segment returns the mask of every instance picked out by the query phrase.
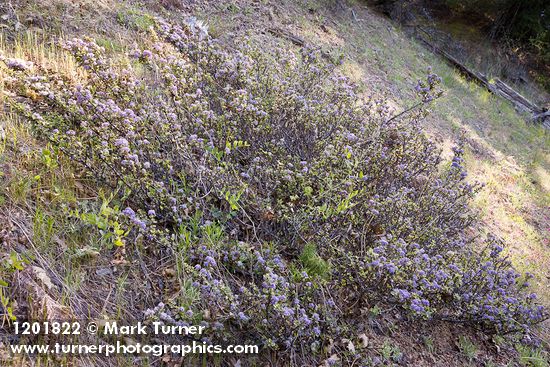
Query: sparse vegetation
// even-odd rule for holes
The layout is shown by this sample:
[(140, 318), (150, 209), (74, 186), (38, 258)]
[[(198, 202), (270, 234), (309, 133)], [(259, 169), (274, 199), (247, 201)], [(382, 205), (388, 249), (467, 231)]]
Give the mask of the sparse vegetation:
[(467, 359), (467, 360), (471, 362), (475, 359), (478, 352), (478, 349), (467, 336), (460, 335), (458, 341), (458, 347), (463, 354)]

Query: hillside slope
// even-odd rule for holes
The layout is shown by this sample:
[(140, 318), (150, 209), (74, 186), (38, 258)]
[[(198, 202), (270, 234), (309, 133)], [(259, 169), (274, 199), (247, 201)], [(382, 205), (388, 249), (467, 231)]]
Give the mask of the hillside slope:
[[(279, 46), (297, 50), (303, 45), (320, 49), (327, 59), (342, 59), (341, 71), (358, 83), (362, 95), (387, 96), (395, 113), (414, 105), (414, 84), (425, 77), (428, 68), (442, 78), (443, 96), (432, 105), (423, 127), (442, 150), (445, 158), (451, 160), (452, 148), (462, 137), (466, 143), (465, 162), (469, 183), (479, 181), (485, 185), (472, 202), (483, 220), (474, 229), (481, 234), (490, 232), (504, 239), (505, 249), (518, 271), (534, 273), (532, 288), (546, 307), (550, 304), (550, 133), (529, 123), (506, 102), (460, 76), (453, 68), (408, 37), (395, 25), (360, 2), (322, 1), (191, 1), (181, 4), (175, 1), (149, 2), (83, 0), (77, 3), (62, 0), (28, 1), (0, 4), (2, 32), (0, 47), (6, 54), (45, 65), (77, 82), (83, 78), (73, 59), (61, 52), (54, 42), (59, 38), (91, 36), (115, 59), (127, 62), (125, 53), (153, 45), (149, 30), (158, 15), (175, 23), (190, 14), (206, 22), (209, 33), (229, 49), (246, 35), (252, 43), (268, 50)], [(0, 205), (2, 252), (2, 280), (8, 279), (10, 286), (2, 287), (4, 308), (10, 307), (16, 316), (32, 315), (33, 304), (26, 305), (24, 300), (40, 297), (41, 274), (31, 282), (27, 264), (32, 264), (45, 269), (58, 291), (48, 295), (54, 302), (53, 313), (80, 315), (90, 307), (107, 316), (117, 315), (130, 318), (141, 301), (148, 305), (182, 291), (175, 278), (181, 270), (169, 250), (123, 247), (105, 248), (104, 233), (96, 230), (103, 219), (112, 226), (110, 212), (117, 200), (72, 170), (69, 159), (58, 158), (56, 148), (37, 140), (28, 124), (12, 109), (5, 107), (0, 124), (0, 164), (2, 168)], [(378, 365), (508, 365), (544, 362), (550, 335), (548, 321), (534, 332), (543, 342), (542, 347), (516, 347), (517, 338), (489, 337), (470, 328), (444, 322), (430, 323), (406, 320), (391, 307), (384, 309), (374, 306), (362, 310), (367, 350)], [(80, 361), (82, 365), (110, 365), (148, 364), (145, 359), (118, 356), (115, 362), (98, 361), (91, 357)], [(96, 214), (74, 220), (74, 213), (83, 208)], [(2, 351), (0, 357), (6, 365), (20, 363)], [(224, 362), (229, 365), (248, 364), (235, 358)], [(0, 96), (10, 94), (0, 87)], [(271, 365), (278, 365), (274, 356)], [(3, 336), (11, 334), (7, 328)]]

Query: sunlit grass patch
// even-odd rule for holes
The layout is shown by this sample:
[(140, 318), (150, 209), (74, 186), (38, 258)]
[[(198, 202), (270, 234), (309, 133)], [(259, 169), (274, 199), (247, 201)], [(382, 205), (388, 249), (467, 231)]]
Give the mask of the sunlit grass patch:
[(549, 274), (546, 265), (550, 261), (550, 257), (545, 248), (545, 242), (544, 229), (535, 226), (532, 216), (537, 215), (538, 195), (530, 190), (534, 190), (529, 177), (521, 167), (502, 157), (500, 161), (480, 160), (470, 156), (468, 160), (471, 177), (484, 180), (485, 186), (475, 198), (473, 204), (481, 213), (485, 225), (493, 229), (503, 237), (509, 245), (507, 252), (515, 266), (523, 271), (532, 272), (536, 277), (534, 287), (540, 295), (544, 302), (548, 302), (550, 291), (546, 285), (545, 279)]
[(537, 184), (541, 187), (545, 195), (543, 196), (548, 200), (549, 200), (550, 190), (550, 172), (546, 168), (541, 165), (537, 165), (533, 170), (534, 171), (533, 173), (536, 178), (536, 180)]
[(123, 8), (118, 11), (116, 17), (119, 24), (128, 27), (132, 27), (144, 32), (148, 31), (150, 28), (154, 26), (155, 22), (154, 18), (150, 14), (131, 8)]

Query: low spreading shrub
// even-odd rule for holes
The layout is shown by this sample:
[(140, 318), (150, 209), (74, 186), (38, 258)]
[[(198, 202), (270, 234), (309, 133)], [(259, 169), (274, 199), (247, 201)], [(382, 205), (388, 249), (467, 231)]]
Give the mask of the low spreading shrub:
[(475, 247), (468, 231), (476, 220), (467, 203), (479, 187), (466, 182), (461, 146), (455, 147), (452, 162), (443, 162), (438, 149), (422, 131), (420, 123), (427, 110), (423, 107), (441, 94), (439, 77), (432, 73), (415, 88), (419, 95), (418, 108), (395, 116), (384, 100), (360, 97), (357, 88), (312, 50), (303, 49), (300, 55), (274, 48), (268, 52), (245, 42), (237, 49), (225, 49), (212, 40), (200, 22), (193, 20), (180, 27), (158, 21), (152, 50), (132, 50), (129, 63), (116, 63), (105, 56), (104, 50), (91, 40), (74, 39), (63, 44), (86, 72), (86, 80), (78, 85), (50, 71), (18, 61), (5, 85), (22, 98), (13, 98), (14, 105), (33, 122), (36, 133), (60, 149), (86, 175), (120, 193), (120, 200), (128, 207), (119, 214), (130, 232), (127, 239), (139, 234), (178, 253), (184, 278), (182, 297), (147, 311), (146, 315), (170, 323), (205, 323), (215, 331), (209, 338), (249, 340), (274, 349), (297, 350), (308, 344), (316, 352), (331, 338), (356, 336), (354, 318), (367, 302), (396, 303), (407, 317), (450, 320), (477, 324), (492, 332), (524, 331), (545, 317), (544, 311), (525, 290), (524, 280), (500, 254), (503, 244), (491, 237)]

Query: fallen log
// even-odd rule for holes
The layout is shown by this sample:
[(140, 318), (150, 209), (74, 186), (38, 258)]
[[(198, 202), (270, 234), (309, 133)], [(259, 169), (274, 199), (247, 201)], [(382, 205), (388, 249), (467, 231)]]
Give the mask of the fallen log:
[[(276, 37), (284, 39), (289, 41), (295, 45), (301, 47), (311, 47), (305, 40), (285, 30), (275, 27), (265, 29), (268, 33)], [(328, 52), (324, 51), (319, 47), (314, 49), (319, 50), (322, 57), (332, 62), (335, 62), (331, 56)], [(265, 34), (265, 30), (263, 33)]]
[(542, 125), (548, 129), (550, 129), (550, 111), (545, 111), (544, 113), (538, 114), (534, 116), (533, 121), (537, 122), (542, 123)]
[(416, 38), (418, 39), (433, 51), (441, 56), (457, 69), (467, 78), (474, 81), (484, 87), (492, 93), (501, 97), (512, 103), (516, 110), (523, 113), (527, 113), (532, 116), (531, 120), (540, 123), (545, 127), (550, 129), (550, 112), (530, 101), (518, 92), (496, 77), (493, 83), (487, 79), (485, 75), (471, 70), (457, 59), (445, 51), (428, 41), (420, 35), (416, 33)]
[(305, 46), (305, 41), (299, 37), (294, 35), (287, 31), (283, 30), (279, 28), (270, 28), (266, 30), (271, 34), (277, 37), (289, 40), (290, 41), (294, 44), (298, 46), (303, 47)]

